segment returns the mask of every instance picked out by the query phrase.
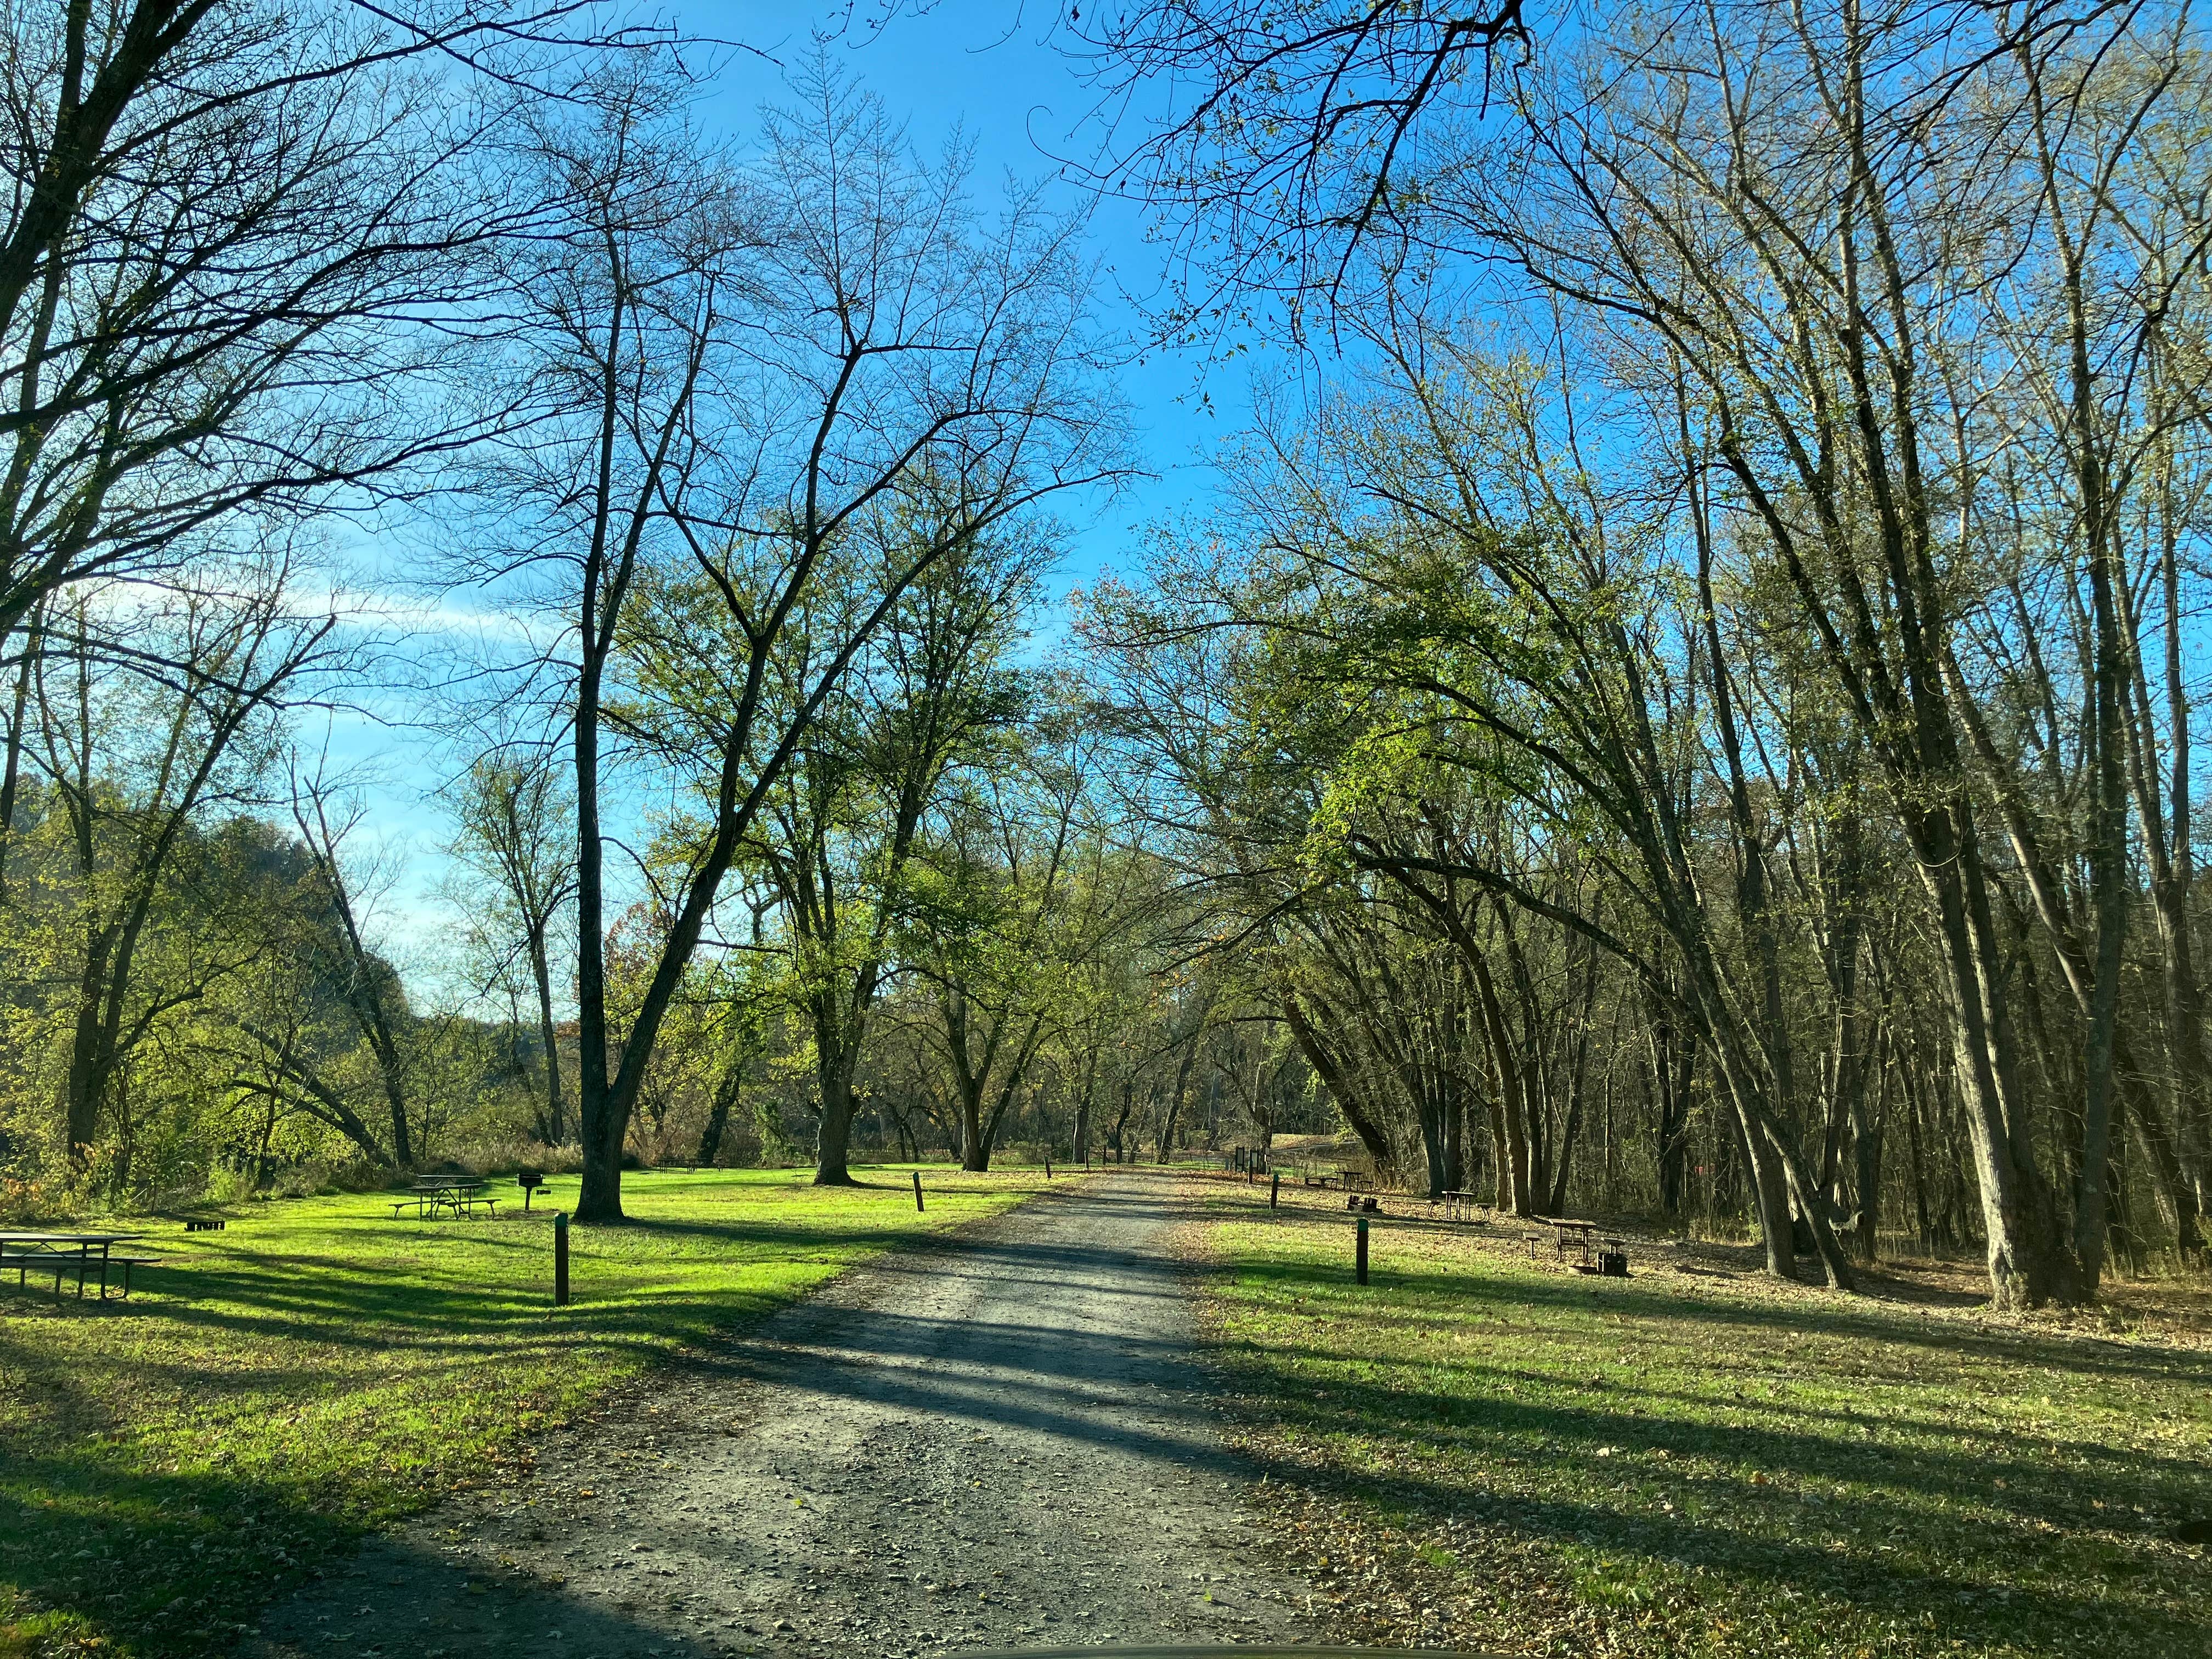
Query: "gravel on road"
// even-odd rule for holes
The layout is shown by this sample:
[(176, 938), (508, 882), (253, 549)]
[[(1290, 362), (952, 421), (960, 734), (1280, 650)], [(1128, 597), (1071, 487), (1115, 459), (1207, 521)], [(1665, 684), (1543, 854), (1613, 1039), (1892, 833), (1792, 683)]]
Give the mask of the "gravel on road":
[(915, 1656), (964, 1648), (1312, 1640), (1305, 1589), (1272, 1565), (1242, 1501), (1247, 1477), (1216, 1436), (1175, 1243), (1195, 1206), (1170, 1175), (1115, 1171), (848, 1274), (810, 1302), (645, 1381), (599, 1419), (538, 1443), (534, 1480), (460, 1498), (364, 1551), (268, 1615), (240, 1659), (363, 1654), (514, 1659), (695, 1659), (731, 1654)]

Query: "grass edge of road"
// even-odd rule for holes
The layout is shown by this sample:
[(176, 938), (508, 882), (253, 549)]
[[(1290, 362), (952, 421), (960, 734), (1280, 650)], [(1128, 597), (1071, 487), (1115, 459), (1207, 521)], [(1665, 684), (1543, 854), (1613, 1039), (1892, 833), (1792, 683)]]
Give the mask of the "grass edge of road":
[(1680, 1279), (1643, 1261), (1632, 1280), (1597, 1280), (1518, 1261), (1501, 1234), (1387, 1217), (1372, 1224), (1373, 1283), (1352, 1284), (1350, 1219), (1301, 1196), (1271, 1222), (1263, 1195), (1201, 1182), (1207, 1204), (1186, 1252), (1198, 1277), (1200, 1326), (1233, 1444), (1250, 1461), (1262, 1526), (1292, 1569), (1316, 1587), (1311, 1611), (1331, 1638), (1512, 1652), (1639, 1656), (2060, 1654), (2202, 1655), (2212, 1646), (2212, 1559), (2171, 1535), (2177, 1516), (2212, 1514), (2212, 1352), (2112, 1342), (2070, 1330), (1714, 1274)]
[(929, 1208), (917, 1215), (902, 1164), (863, 1170), (861, 1188), (812, 1188), (810, 1171), (648, 1172), (624, 1182), (631, 1225), (571, 1230), (574, 1304), (550, 1309), (550, 1212), (573, 1202), (574, 1177), (558, 1177), (529, 1216), (461, 1223), (391, 1222), (381, 1194), (353, 1194), (236, 1206), (228, 1230), (159, 1238), (164, 1267), (143, 1271), (129, 1302), (61, 1304), (9, 1285), (0, 1299), (0, 1659), (203, 1654), (234, 1638), (268, 1603), (368, 1531), (418, 1513), (452, 1492), (532, 1475), (532, 1437), (568, 1426), (660, 1364), (765, 1319), (888, 1253), (939, 1241), (1048, 1189), (1041, 1172), (1022, 1168), (976, 1175), (925, 1165)]

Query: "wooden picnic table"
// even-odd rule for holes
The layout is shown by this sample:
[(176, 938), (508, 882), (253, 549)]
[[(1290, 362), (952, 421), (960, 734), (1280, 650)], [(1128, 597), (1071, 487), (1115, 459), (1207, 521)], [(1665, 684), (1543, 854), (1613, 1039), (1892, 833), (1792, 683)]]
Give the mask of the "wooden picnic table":
[(1331, 1188), (1348, 1192), (1373, 1190), (1374, 1180), (1366, 1171), (1354, 1168), (1334, 1166), (1324, 1171), (1310, 1167), (1303, 1169), (1301, 1174), (1305, 1185), (1327, 1189)]
[(484, 1195), (490, 1183), (488, 1178), (477, 1176), (416, 1176), (412, 1196), (390, 1201), (394, 1220), (400, 1218), (402, 1212), (412, 1206), (418, 1218), (436, 1218), (441, 1212), (457, 1218), (471, 1218), (479, 1205), (495, 1216), (496, 1199)]
[(1440, 1195), (1447, 1220), (1487, 1220), (1491, 1205), (1477, 1193), (1463, 1190), (1447, 1190)]
[(132, 1267), (150, 1263), (155, 1258), (128, 1253), (118, 1255), (114, 1248), (146, 1236), (139, 1232), (107, 1233), (0, 1231), (0, 1273), (12, 1267), (19, 1273), (19, 1286), (26, 1282), (29, 1271), (53, 1273), (56, 1299), (60, 1300), (64, 1277), (74, 1269), (79, 1300), (83, 1298), (86, 1285), (96, 1276), (100, 1300), (106, 1300), (112, 1267), (122, 1268), (120, 1295), (128, 1298)]
[(1531, 1218), (1539, 1224), (1553, 1229), (1558, 1256), (1561, 1261), (1566, 1261), (1571, 1238), (1580, 1247), (1582, 1266), (1590, 1267), (1594, 1243), (1600, 1224), (1596, 1222), (1559, 1218)]

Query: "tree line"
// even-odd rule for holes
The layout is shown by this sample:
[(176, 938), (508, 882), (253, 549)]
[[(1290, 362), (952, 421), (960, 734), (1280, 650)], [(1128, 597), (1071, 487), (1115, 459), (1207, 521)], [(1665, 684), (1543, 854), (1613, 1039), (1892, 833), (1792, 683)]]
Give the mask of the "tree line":
[[(2114, 1252), (2201, 1251), (2211, 1115), (2198, 969), (2190, 726), (2204, 542), (2207, 57), (2185, 8), (1776, 7), (1754, 1), (1674, 11), (1616, 7), (1534, 42), (1520, 9), (1492, 17), (1333, 9), (1304, 37), (1234, 3), (1212, 9), (1225, 49), (1123, 164), (1184, 208), (1194, 270), (1355, 341), (1354, 364), (1316, 396), (1278, 399), (1227, 467), (1229, 507), (1200, 534), (1170, 537), (1142, 577), (1102, 594), (1089, 623), (1192, 869), (1205, 871), (1226, 929), (1275, 960), (1279, 1014), (1376, 1153), (1449, 1186), (1480, 1163), (1514, 1211), (1559, 1207), (1579, 1129), (1627, 1094), (1644, 1127), (1632, 1187), (1677, 1215), (1703, 1182), (1748, 1211), (1775, 1273), (1808, 1255), (1844, 1286), (1888, 1226), (1983, 1249), (2001, 1305), (2090, 1295)], [(1179, 9), (1142, 7), (1100, 27), (1137, 70), (1194, 62)]]
[[(1729, 4), (1553, 18), (1329, 4), (1290, 26), (1244, 0), (1137, 7), (1079, 29), (1108, 106), (1145, 83), (1173, 89), (1157, 121), (1101, 139), (1107, 179), (1148, 198), (1178, 257), (1169, 335), (1306, 349), (1216, 458), (1212, 507), (1168, 525), (1060, 611), (1047, 600), (1073, 513), (1136, 471), (1085, 228), (1037, 190), (981, 202), (959, 148), (931, 154), (820, 56), (742, 139), (703, 127), (695, 51), (579, 9), (295, 12), (147, 3), (20, 21), (10, 45), (37, 112), (8, 140), (17, 188), (0, 263), (10, 465), (0, 496), (8, 738), (0, 808), (0, 939), (12, 964), (4, 1158), (12, 1191), (131, 1195), (347, 1156), (388, 1170), (493, 1143), (574, 1150), (585, 1220), (618, 1219), (626, 1160), (805, 1156), (833, 1183), (870, 1153), (1177, 1146), (1338, 1127), (1415, 1191), (1486, 1189), (1514, 1213), (1616, 1210), (1754, 1233), (1771, 1271), (1841, 1286), (1899, 1242), (1983, 1252), (2001, 1304), (2086, 1297), (2114, 1261), (2201, 1251), (2212, 1146), (2190, 750), (2205, 501), (2208, 59), (2182, 9)], [(388, 960), (392, 887), (333, 738), (408, 677), (447, 745), (444, 988)], [(344, 550), (367, 539), (494, 622), (463, 647), (348, 605)]]
[[(929, 152), (817, 51), (757, 131), (732, 138), (696, 119), (714, 76), (696, 45), (580, 5), (365, 9), (148, 3), (33, 9), (10, 24), (10, 58), (30, 100), (12, 140), (11, 284), (0, 284), (10, 451), (0, 605), (9, 681), (0, 863), (11, 1038), (0, 1148), (13, 1212), (310, 1180), (350, 1163), (372, 1177), (487, 1149), (581, 1163), (583, 1220), (619, 1219), (622, 1170), (639, 1158), (811, 1156), (823, 1181), (847, 1180), (854, 1132), (985, 1168), (1003, 1136), (1073, 1146), (1126, 1071), (1101, 1058), (1165, 999), (1131, 942), (1163, 877), (1112, 825), (1077, 691), (1029, 646), (1064, 538), (1053, 504), (1132, 470), (1081, 224), (1031, 187), (986, 201), (960, 145)], [(443, 733), (444, 937), (406, 945), (407, 871), (375, 828), (391, 786), (352, 762), (392, 702)], [(464, 601), (497, 624), (455, 644), (347, 591), (353, 580)]]

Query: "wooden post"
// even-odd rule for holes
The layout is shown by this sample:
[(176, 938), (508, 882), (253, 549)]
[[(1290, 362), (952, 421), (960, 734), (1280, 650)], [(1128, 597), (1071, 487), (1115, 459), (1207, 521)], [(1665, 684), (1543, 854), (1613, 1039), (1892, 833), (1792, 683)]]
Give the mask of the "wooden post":
[(924, 1209), (923, 1195), (919, 1170), (912, 1171), (912, 1179), (915, 1206), (917, 1212), (922, 1212)]
[(1045, 1157), (1044, 1163), (1045, 1173), (1048, 1182), (1053, 1178), (1052, 1164), (1048, 1152)]
[(556, 1213), (554, 1221), (554, 1305), (567, 1306), (569, 1301), (569, 1218), (566, 1212)]
[(1280, 1182), (1279, 1171), (1274, 1171), (1271, 1176), (1270, 1206), (1271, 1212), (1278, 1208)]
[(1367, 1218), (1363, 1215), (1358, 1219), (1356, 1232), (1356, 1280), (1358, 1285), (1364, 1285), (1369, 1283), (1369, 1226)]

